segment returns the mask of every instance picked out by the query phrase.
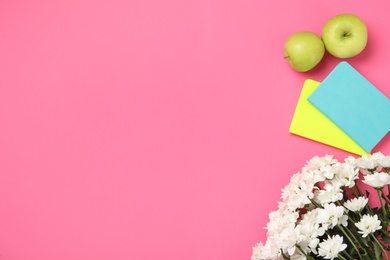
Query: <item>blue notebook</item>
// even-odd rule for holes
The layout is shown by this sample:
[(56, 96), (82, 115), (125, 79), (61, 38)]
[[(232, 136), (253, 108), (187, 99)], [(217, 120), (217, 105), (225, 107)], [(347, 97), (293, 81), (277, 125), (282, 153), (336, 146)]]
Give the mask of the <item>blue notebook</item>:
[(309, 103), (310, 102), (349, 136), (367, 152), (371, 151), (390, 130), (390, 100), (371, 83), (347, 62), (344, 61), (339, 63), (308, 98)]

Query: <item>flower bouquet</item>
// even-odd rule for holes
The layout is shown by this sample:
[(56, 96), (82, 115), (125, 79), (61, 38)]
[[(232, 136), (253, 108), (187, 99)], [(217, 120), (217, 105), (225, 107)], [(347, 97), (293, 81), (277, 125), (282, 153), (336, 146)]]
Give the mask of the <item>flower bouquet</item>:
[(378, 152), (370, 155), (364, 155), (358, 158), (350, 156), (340, 163), (330, 155), (320, 157), (316, 156), (307, 162), (301, 171), (292, 176), (289, 184), (282, 189), (281, 200), (278, 205), (278, 210), (270, 212), (267, 227), (267, 239), (265, 243), (259, 242), (253, 249), (251, 260), (280, 259), (346, 259), (350, 260), (359, 259), (369, 260), (378, 259), (388, 259), (388, 253), (390, 249), (389, 220), (390, 210), (389, 206), (390, 200), (390, 157)]

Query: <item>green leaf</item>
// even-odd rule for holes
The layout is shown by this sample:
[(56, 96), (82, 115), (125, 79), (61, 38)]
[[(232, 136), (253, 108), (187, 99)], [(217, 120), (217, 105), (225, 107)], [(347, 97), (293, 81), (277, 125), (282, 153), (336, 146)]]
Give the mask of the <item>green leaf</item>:
[(368, 260), (370, 260), (375, 259), (375, 255), (374, 254), (371, 250), (367, 250), (365, 254), (361, 255), (363, 256), (363, 259)]
[(360, 244), (361, 244), (368, 248), (371, 246), (369, 244), (368, 246), (367, 239), (364, 238), (359, 235), (357, 236), (356, 237)]
[(374, 248), (375, 256), (377, 260), (382, 260), (382, 251), (380, 246), (376, 243), (374, 243)]
[(361, 255), (364, 260), (372, 260), (372, 258), (369, 254), (365, 253)]
[(390, 237), (383, 235), (382, 237), (382, 241), (386, 244), (390, 244)]

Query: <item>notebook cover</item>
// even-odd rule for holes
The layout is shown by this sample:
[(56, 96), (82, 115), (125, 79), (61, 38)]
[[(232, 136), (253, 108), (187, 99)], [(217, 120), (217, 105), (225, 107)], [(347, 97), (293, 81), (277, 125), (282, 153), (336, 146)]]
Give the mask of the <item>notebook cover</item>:
[(339, 63), (323, 81), (315, 91), (309, 96), (308, 100), (347, 134), (367, 152), (372, 150), (379, 142), (390, 130), (390, 100), (371, 83), (347, 62), (344, 61)]
[(306, 100), (310, 95), (321, 83), (310, 79), (306, 79), (304, 83), (294, 114), (290, 127), (289, 132), (327, 145), (359, 155), (367, 154), (363, 149), (329, 119), (310, 103)]

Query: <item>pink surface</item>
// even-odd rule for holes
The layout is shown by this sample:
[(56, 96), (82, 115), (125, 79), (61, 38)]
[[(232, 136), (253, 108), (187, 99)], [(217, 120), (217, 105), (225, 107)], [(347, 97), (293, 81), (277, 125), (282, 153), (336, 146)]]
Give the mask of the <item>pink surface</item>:
[[(296, 31), (309, 30), (319, 34), (323, 25), (331, 16), (343, 12), (355, 13), (365, 21), (369, 30), (369, 44), (362, 54), (348, 61), (376, 86), (389, 97), (390, 37), (387, 1), (364, 2), (351, 0), (239, 1), (202, 0), (198, 1), (104, 1), (98, 0), (44, 1), (2, 0), (0, 4), (0, 253), (2, 260), (195, 259), (249, 259), (253, 244), (265, 238), (265, 226), (270, 211), (276, 209), (282, 186), (314, 155), (333, 154), (341, 160), (349, 153), (289, 134), (288, 130), (304, 79), (322, 80), (340, 60), (327, 55), (317, 68), (307, 73), (295, 73), (283, 59), (283, 45), (286, 37)], [(390, 155), (390, 135), (374, 149)]]

